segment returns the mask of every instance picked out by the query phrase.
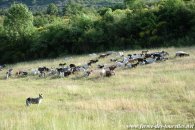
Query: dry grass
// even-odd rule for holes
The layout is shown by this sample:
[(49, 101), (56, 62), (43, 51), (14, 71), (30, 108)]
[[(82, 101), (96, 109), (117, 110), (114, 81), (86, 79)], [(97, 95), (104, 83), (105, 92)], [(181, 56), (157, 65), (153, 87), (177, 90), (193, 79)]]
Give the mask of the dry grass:
[[(135, 69), (116, 69), (116, 75), (110, 78), (105, 78), (99, 77), (97, 73), (88, 78), (79, 78), (76, 76), (71, 76), (67, 78), (55, 78), (47, 77), (46, 79), (36, 76), (32, 76), (21, 78), (14, 77), (8, 80), (2, 80), (5, 75), (5, 70), (0, 72), (0, 102), (0, 129), (14, 129), (18, 130), (25, 129), (38, 129), (42, 130), (54, 129), (58, 130), (63, 129), (79, 130), (96, 129), (108, 130), (109, 129), (128, 129), (124, 126), (131, 124), (193, 124), (195, 121), (195, 83), (194, 79), (195, 75), (195, 47), (189, 48), (169, 48), (163, 49), (169, 52), (171, 57), (173, 56), (176, 51), (183, 50), (190, 53), (190, 57), (180, 58), (172, 58), (170, 60), (145, 66), (140, 66)], [(14, 70), (23, 68), (27, 70), (43, 65), (51, 67), (57, 66), (60, 62), (64, 62), (63, 58), (55, 59), (20, 63), (8, 66), (14, 68)], [(43, 102), (39, 106), (34, 105), (29, 108), (25, 107), (25, 99), (30, 96), (35, 97), (40, 93), (43, 93), (44, 97)], [(86, 55), (81, 56), (74, 56), (73, 59), (68, 60), (67, 63), (83, 64), (91, 58)], [(140, 52), (141, 50), (124, 52), (127, 54)], [(102, 62), (108, 62), (109, 58), (101, 61)], [(154, 49), (149, 51), (158, 51)]]

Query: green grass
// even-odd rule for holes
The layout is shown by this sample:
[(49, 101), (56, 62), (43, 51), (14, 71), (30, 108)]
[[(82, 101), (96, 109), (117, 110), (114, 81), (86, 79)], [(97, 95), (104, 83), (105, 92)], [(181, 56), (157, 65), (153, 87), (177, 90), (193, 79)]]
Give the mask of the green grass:
[[(0, 72), (0, 130), (6, 129), (5, 130), (11, 129), (18, 130), (26, 129), (47, 130), (51, 129), (58, 130), (92, 130), (110, 130), (127, 129), (126, 125), (135, 124), (195, 124), (195, 51), (195, 47), (190, 47), (188, 48), (162, 48), (170, 53), (170, 57), (173, 57), (176, 51), (183, 50), (190, 53), (190, 57), (180, 58), (172, 58), (167, 61), (143, 66), (139, 66), (135, 69), (117, 69), (115, 76), (108, 78), (100, 77), (98, 72), (96, 72), (88, 78), (79, 78), (78, 76), (74, 75), (67, 78), (54, 78), (50, 77), (44, 78), (40, 78), (37, 76), (30, 76), (22, 78), (13, 77), (7, 80), (3, 79), (6, 70)], [(64, 62), (62, 58), (55, 59), (20, 63), (7, 67), (13, 67), (15, 71), (24, 68), (27, 70), (31, 68), (37, 68), (38, 66), (45, 65), (51, 67), (58, 66), (59, 62)], [(42, 93), (44, 97), (42, 104), (38, 105), (33, 105), (29, 107), (25, 107), (25, 99), (28, 97), (37, 97), (39, 93)], [(73, 56), (73, 58), (66, 63), (72, 63), (81, 64), (91, 59), (87, 54), (82, 56)], [(140, 50), (129, 51), (125, 54), (141, 52)], [(105, 62), (109, 63), (109, 57), (99, 62)], [(152, 51), (163, 50), (161, 49), (153, 49)]]

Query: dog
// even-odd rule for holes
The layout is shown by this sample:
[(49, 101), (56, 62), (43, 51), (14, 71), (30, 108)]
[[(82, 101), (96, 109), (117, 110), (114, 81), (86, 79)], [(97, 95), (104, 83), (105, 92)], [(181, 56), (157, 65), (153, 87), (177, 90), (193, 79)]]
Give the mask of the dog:
[(39, 97), (35, 98), (30, 98), (30, 97), (26, 99), (26, 106), (30, 106), (32, 104), (40, 104), (43, 98), (42, 94), (39, 94)]

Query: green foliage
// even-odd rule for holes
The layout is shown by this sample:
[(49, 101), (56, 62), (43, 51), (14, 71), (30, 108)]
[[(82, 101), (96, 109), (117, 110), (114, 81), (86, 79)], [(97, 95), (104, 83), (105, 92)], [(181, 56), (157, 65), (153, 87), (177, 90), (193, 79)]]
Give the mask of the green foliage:
[(141, 48), (161, 47), (168, 46), (178, 46), (193, 45), (195, 40), (195, 4), (191, 1), (185, 2), (181, 0), (175, 0), (171, 1), (167, 0), (163, 0), (158, 2), (149, 3), (138, 0), (124, 2), (133, 2), (127, 9), (121, 8), (109, 8), (107, 7), (96, 9), (89, 7), (70, 1), (63, 9), (63, 16), (51, 12), (47, 14), (41, 13), (37, 13), (34, 16), (34, 20), (31, 12), (27, 8), (27, 7), (21, 4), (13, 4), (4, 17), (0, 17), (0, 36), (1, 40), (0, 45), (0, 54), (1, 52), (0, 62), (13, 62), (22, 60), (38, 58), (55, 57), (64, 54), (87, 53), (97, 51), (101, 51), (114, 49)]
[(49, 18), (43, 15), (38, 15), (40, 16), (34, 16), (34, 18), (33, 22), (34, 26), (38, 27), (42, 27), (48, 24), (49, 24)]
[(0, 9), (0, 16), (3, 15), (5, 15), (7, 13), (7, 9)]
[(15, 41), (25, 37), (31, 35), (33, 31), (33, 17), (32, 13), (28, 10), (27, 6), (22, 4), (15, 4), (11, 6), (6, 15), (4, 22), (4, 26), (6, 33), (10, 39), (11, 40)]
[(136, 9), (143, 8), (144, 4), (144, 1), (142, 0), (124, 0), (125, 5), (127, 8)]
[(83, 12), (84, 12), (84, 7), (82, 5), (75, 2), (71, 0), (69, 0), (67, 4), (64, 6), (63, 10), (63, 14), (69, 16), (73, 15), (80, 14)]
[(33, 22), (34, 26), (35, 26), (39, 28), (39, 27), (43, 27), (47, 26), (51, 24), (55, 24), (63, 22), (63, 19), (57, 16), (53, 15), (36, 15), (38, 16), (34, 16), (34, 21)]
[(134, 4), (134, 2), (137, 0), (124, 0), (124, 2), (126, 6)]
[(58, 13), (58, 7), (53, 3), (49, 4), (49, 6), (47, 8), (47, 14), (52, 15), (57, 15)]

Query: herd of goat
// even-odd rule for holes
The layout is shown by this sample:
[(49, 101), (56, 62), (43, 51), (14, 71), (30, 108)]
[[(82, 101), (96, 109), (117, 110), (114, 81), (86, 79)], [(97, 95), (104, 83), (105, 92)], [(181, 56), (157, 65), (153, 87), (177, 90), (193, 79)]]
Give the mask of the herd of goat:
[[(138, 66), (139, 65), (145, 65), (150, 64), (155, 62), (164, 61), (168, 60), (168, 57), (169, 53), (165, 51), (155, 52), (149, 53), (149, 50), (143, 51), (139, 54), (129, 54), (125, 56), (123, 52), (109, 52), (102, 54), (98, 55), (96, 54), (90, 54), (90, 56), (96, 57), (92, 59), (87, 62), (87, 63), (83, 65), (79, 65), (71, 64), (67, 65), (66, 63), (60, 63), (58, 68), (49, 68), (45, 66), (39, 67), (37, 69), (33, 69), (30, 71), (19, 70), (15, 71), (15, 75), (18, 77), (20, 76), (37, 75), (40, 77), (46, 77), (46, 75), (53, 75), (61, 77), (66, 77), (72, 74), (76, 74), (77, 72), (81, 72), (83, 73), (83, 77), (88, 77), (91, 73), (96, 72), (94, 71), (99, 72), (100, 75), (104, 77), (109, 77), (113, 75), (115, 75), (115, 69), (118, 68), (134, 68)], [(110, 65), (102, 64), (97, 64), (98, 62), (106, 57), (112, 56), (110, 55), (114, 55), (109, 60)], [(6, 73), (6, 77), (5, 78), (7, 79), (13, 76), (13, 68), (9, 68)], [(189, 54), (183, 51), (178, 51), (175, 56), (178, 57), (189, 56)], [(0, 65), (0, 71), (7, 68), (6, 65)], [(96, 69), (92, 69), (92, 65), (94, 66), (96, 63)]]

